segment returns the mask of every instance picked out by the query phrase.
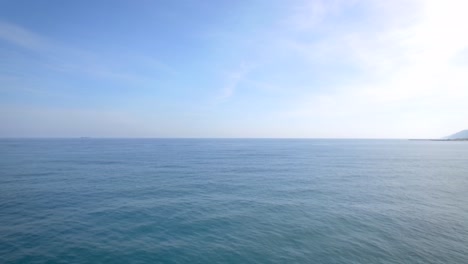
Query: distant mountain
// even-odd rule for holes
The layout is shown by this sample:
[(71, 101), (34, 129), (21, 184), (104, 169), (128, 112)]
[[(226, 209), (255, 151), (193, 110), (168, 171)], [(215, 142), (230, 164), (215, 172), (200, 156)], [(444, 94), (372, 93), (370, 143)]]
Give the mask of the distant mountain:
[(468, 139), (468, 130), (464, 130), (462, 131), (461, 131), (452, 135), (446, 137), (443, 139)]

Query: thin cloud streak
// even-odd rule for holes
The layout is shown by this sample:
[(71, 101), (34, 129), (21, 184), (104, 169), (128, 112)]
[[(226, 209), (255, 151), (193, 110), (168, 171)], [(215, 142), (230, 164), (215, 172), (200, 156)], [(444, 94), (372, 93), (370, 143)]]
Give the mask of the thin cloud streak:
[[(82, 50), (69, 46), (56, 43), (46, 37), (37, 34), (17, 25), (0, 21), (0, 39), (1, 39), (22, 48), (35, 52), (43, 57), (39, 63), (43, 67), (60, 72), (68, 72), (74, 74), (80, 74), (96, 78), (106, 79), (111, 81), (120, 82), (125, 82), (140, 85), (147, 83), (154, 82), (154, 77), (146, 74), (140, 74), (126, 65), (139, 65), (139, 67), (146, 67), (148, 71), (161, 72), (172, 75), (177, 72), (167, 65), (147, 56), (146, 57), (134, 55), (119, 55), (120, 59), (106, 59), (94, 52), (86, 50)], [(122, 65), (120, 70), (112, 65)]]
[(0, 39), (7, 41), (15, 45), (21, 46), (21, 47), (36, 51), (41, 51), (49, 48), (49, 44), (45, 39), (40, 36), (29, 31), (17, 25), (1, 21), (0, 20)]
[(222, 90), (222, 94), (218, 97), (218, 101), (223, 101), (228, 99), (234, 95), (239, 86), (242, 82), (246, 81), (247, 76), (253, 71), (254, 68), (255, 67), (244, 62), (242, 62), (238, 69), (234, 71), (228, 73), (226, 77), (226, 83)]

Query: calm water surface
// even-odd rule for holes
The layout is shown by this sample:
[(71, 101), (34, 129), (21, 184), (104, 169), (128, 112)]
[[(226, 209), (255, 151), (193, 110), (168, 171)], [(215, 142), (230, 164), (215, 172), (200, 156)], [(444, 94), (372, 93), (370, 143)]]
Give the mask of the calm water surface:
[(0, 143), (0, 263), (458, 263), (468, 263), (468, 142), (444, 142), (388, 140), (266, 140), (218, 139), (214, 140), (178, 139), (2, 139)]

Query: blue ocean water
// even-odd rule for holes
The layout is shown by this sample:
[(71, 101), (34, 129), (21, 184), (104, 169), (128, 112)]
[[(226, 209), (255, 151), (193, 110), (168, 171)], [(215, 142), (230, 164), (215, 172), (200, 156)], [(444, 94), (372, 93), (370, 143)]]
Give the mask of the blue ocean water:
[(468, 263), (468, 142), (445, 142), (389, 140), (191, 139), (2, 139), (0, 143), (0, 263), (7, 263)]

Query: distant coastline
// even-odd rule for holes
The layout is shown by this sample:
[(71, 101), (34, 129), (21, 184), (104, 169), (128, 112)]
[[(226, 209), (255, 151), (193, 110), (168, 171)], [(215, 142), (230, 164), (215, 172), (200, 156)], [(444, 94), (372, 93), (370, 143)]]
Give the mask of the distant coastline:
[(468, 130), (463, 130), (459, 132), (449, 136), (437, 139), (410, 139), (408, 140), (417, 141), (468, 141)]

